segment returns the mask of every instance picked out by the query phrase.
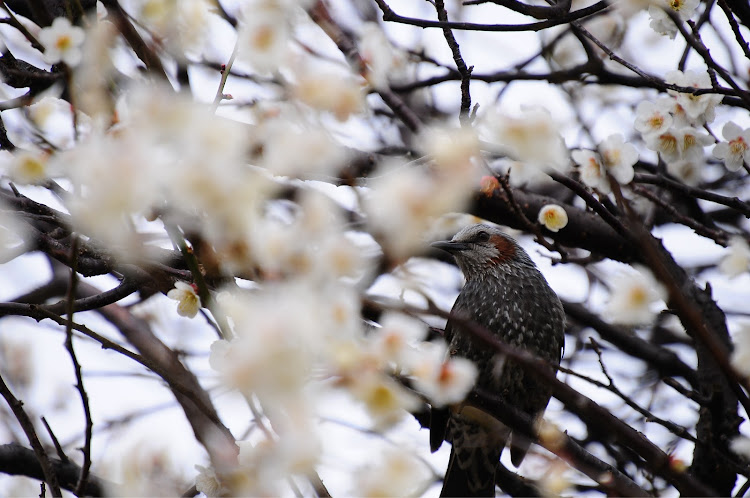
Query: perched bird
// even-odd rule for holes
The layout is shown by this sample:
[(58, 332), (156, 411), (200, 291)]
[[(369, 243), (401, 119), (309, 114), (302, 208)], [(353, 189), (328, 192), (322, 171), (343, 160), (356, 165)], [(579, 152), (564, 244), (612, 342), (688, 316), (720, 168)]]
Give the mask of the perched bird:
[[(527, 350), (549, 362), (552, 369), (559, 365), (563, 349), (565, 316), (559, 299), (528, 255), (513, 239), (498, 229), (484, 224), (478, 224), (464, 228), (449, 241), (436, 242), (432, 245), (453, 255), (466, 280), (451, 312), (453, 316), (474, 322), (510, 345)], [(506, 443), (510, 442), (512, 464), (519, 467), (529, 447), (529, 440), (520, 435), (511, 433), (510, 429), (492, 416), (475, 408), (458, 404), (445, 409), (432, 409), (430, 442), (433, 452), (446, 440), (452, 443), (452, 450), (440, 496), (495, 496), (495, 471)], [(493, 350), (478, 341), (455, 319), (448, 319), (445, 331), (451, 357), (455, 355), (472, 360), (479, 369), (475, 386), (502, 397), (508, 403), (533, 417), (541, 416), (551, 396), (551, 391), (534, 376), (512, 361), (498, 358)]]

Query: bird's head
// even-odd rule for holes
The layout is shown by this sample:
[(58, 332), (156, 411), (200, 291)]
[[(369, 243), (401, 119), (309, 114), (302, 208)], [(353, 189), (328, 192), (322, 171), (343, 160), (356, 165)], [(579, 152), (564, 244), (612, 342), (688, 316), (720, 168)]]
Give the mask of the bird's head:
[(535, 266), (525, 251), (519, 246), (515, 240), (495, 227), (482, 224), (476, 224), (467, 227), (458, 232), (450, 241), (442, 241), (431, 243), (432, 246), (448, 252), (453, 255), (459, 267), (468, 279), (489, 273), (507, 266)]

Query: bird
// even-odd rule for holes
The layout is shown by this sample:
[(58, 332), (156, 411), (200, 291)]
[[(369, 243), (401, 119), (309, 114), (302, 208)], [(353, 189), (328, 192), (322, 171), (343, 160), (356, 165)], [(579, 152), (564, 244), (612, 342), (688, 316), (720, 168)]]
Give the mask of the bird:
[[(469, 321), (492, 333), (497, 339), (541, 357), (556, 371), (562, 357), (564, 342), (565, 314), (560, 300), (524, 249), (511, 237), (496, 227), (479, 223), (462, 228), (451, 240), (435, 242), (431, 245), (451, 254), (465, 277), (465, 283), (454, 304), (445, 328), (445, 336), (450, 357), (459, 356), (470, 360), (476, 365), (478, 373), (474, 387), (501, 397), (504, 401), (534, 418), (541, 417), (552, 395), (549, 387), (509, 359), (498, 358), (494, 350), (476, 340), (463, 324)], [(520, 465), (529, 447), (529, 439), (512, 433), (509, 427), (490, 415), (476, 408), (459, 403), (446, 408), (433, 407), (431, 411), (430, 434), (431, 451), (435, 452), (445, 439), (453, 445), (440, 496), (495, 496), (495, 473), (506, 444), (510, 442), (511, 460), (515, 468)]]

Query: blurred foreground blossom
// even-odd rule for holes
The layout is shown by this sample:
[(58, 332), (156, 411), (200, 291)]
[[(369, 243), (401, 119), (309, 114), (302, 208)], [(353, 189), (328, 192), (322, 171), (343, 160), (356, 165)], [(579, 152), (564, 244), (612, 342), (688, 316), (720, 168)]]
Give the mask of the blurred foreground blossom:
[(473, 130), (461, 128), (435, 127), (424, 132), (421, 142), (424, 146), (424, 153), (434, 160), (427, 165), (414, 163), (400, 165), (383, 163), (369, 185), (372, 189), (365, 201), (365, 206), (373, 226), (382, 237), (387, 247), (396, 258), (404, 258), (426, 243), (425, 236), (431, 224), (444, 214), (462, 209), (479, 183), (480, 176), (476, 161), (479, 151), (477, 138)]
[(731, 278), (738, 276), (746, 272), (750, 269), (750, 247), (745, 239), (740, 236), (735, 236), (730, 239), (728, 254), (721, 260), (718, 267), (720, 271)]
[(385, 362), (392, 362), (398, 367), (409, 365), (414, 353), (414, 349), (417, 343), (425, 338), (427, 334), (427, 325), (415, 318), (400, 313), (388, 312), (382, 318), (380, 328), (371, 332), (373, 347), (379, 357)]
[(402, 77), (407, 65), (407, 58), (403, 51), (395, 48), (379, 25), (375, 23), (366, 23), (362, 28), (359, 40), (359, 52), (366, 69), (364, 76), (369, 84), (376, 89), (387, 88), (389, 81), (398, 80)]
[(205, 42), (208, 31), (207, 27), (212, 6), (212, 0), (182, 0), (178, 2), (173, 0), (135, 0), (135, 6), (139, 14), (138, 18), (154, 33), (159, 35), (160, 39), (164, 41), (172, 54), (182, 56), (186, 50), (199, 50)]
[(201, 306), (201, 301), (194, 284), (189, 284), (179, 281), (175, 283), (175, 287), (166, 294), (168, 298), (178, 301), (178, 305), (177, 310), (179, 315), (189, 318), (194, 318), (200, 310)]
[(239, 450), (239, 470), (231, 476), (231, 495), (242, 496), (278, 496), (283, 494), (286, 480), (293, 475), (308, 475), (313, 472), (321, 454), (321, 443), (314, 429), (296, 413), (291, 412), (287, 422), (278, 421), (273, 428), (279, 437), (274, 439), (266, 438), (257, 442), (245, 441), (238, 442)]
[(567, 151), (562, 137), (549, 112), (545, 109), (538, 107), (524, 108), (519, 115), (509, 115), (494, 109), (487, 112), (481, 121), (487, 140), (500, 146), (503, 152), (515, 159), (532, 165), (542, 172), (546, 172), (552, 169), (561, 169), (567, 164)]
[(248, 62), (259, 72), (274, 72), (284, 62), (287, 56), (292, 35), (291, 19), (294, 17), (291, 11), (295, 5), (286, 5), (292, 2), (279, 2), (260, 0), (246, 3), (244, 7), (239, 30), (238, 53), (238, 59)]
[(635, 266), (633, 271), (624, 272), (612, 278), (610, 284), (610, 298), (606, 310), (606, 314), (612, 322), (627, 325), (644, 325), (652, 322), (656, 315), (654, 309), (658, 306), (659, 302), (667, 300), (667, 292), (665, 288), (653, 275), (648, 268), (641, 266)]
[(738, 436), (731, 440), (730, 449), (736, 454), (740, 456), (747, 461), (750, 461), (750, 439), (746, 436)]
[(19, 221), (13, 213), (6, 209), (4, 203), (0, 203), (0, 262), (5, 263), (22, 252), (25, 247), (25, 238), (27, 235), (27, 229), (25, 225)]
[(740, 324), (739, 330), (734, 333), (733, 336), (734, 349), (731, 356), (731, 363), (734, 369), (741, 375), (745, 377), (750, 377), (750, 322), (744, 321)]
[(538, 215), (538, 221), (548, 229), (553, 232), (557, 232), (568, 224), (568, 217), (566, 211), (561, 206), (554, 204), (548, 204), (541, 208)]
[(462, 401), (474, 385), (478, 372), (476, 365), (471, 361), (461, 357), (448, 357), (447, 346), (443, 343), (424, 343), (420, 355), (416, 358), (412, 370), (416, 388), (426, 396), (436, 406), (443, 406)]
[(85, 38), (85, 34), (83, 29), (72, 25), (68, 19), (63, 17), (59, 17), (54, 19), (53, 23), (48, 27), (43, 28), (39, 34), (39, 41), (44, 47), (44, 58), (47, 63), (54, 64), (62, 62), (72, 67), (76, 66), (80, 63), (82, 55), (81, 48)]
[(432, 478), (426, 465), (407, 452), (391, 448), (383, 453), (379, 462), (370, 464), (359, 469), (355, 473), (354, 477), (355, 483), (351, 494), (366, 497), (415, 496), (421, 495), (425, 488), (431, 484)]
[(713, 148), (713, 156), (722, 160), (729, 171), (737, 171), (741, 169), (744, 162), (750, 162), (750, 129), (743, 129), (733, 122), (729, 121), (725, 125), (722, 131), (722, 135), (728, 142), (720, 142)]
[(195, 486), (197, 491), (204, 494), (209, 498), (214, 498), (225, 495), (226, 491), (220, 482), (215, 472), (212, 468), (199, 465), (195, 465), (195, 469), (199, 472), (195, 480)]
[(299, 71), (298, 80), (294, 86), (294, 96), (303, 103), (317, 110), (330, 113), (339, 121), (346, 121), (350, 116), (363, 112), (365, 108), (364, 94), (362, 90), (361, 77), (359, 81), (349, 74), (339, 74), (331, 72), (322, 72), (318, 70), (309, 69), (304, 71)]
[(49, 174), (49, 154), (37, 149), (31, 150), (25, 150), (17, 149), (12, 152), (5, 150), (0, 150), (0, 173), (6, 174), (13, 181), (20, 184), (39, 184), (48, 178)]

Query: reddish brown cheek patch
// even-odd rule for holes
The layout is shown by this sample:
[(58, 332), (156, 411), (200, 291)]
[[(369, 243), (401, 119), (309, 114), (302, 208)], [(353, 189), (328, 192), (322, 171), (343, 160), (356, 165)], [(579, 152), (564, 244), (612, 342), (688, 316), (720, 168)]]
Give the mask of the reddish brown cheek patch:
[(494, 245), (498, 252), (498, 256), (491, 259), (491, 261), (496, 264), (503, 263), (512, 260), (516, 254), (516, 249), (513, 243), (504, 237), (499, 235), (492, 235), (490, 238), (490, 242)]

